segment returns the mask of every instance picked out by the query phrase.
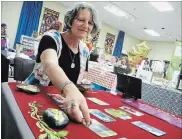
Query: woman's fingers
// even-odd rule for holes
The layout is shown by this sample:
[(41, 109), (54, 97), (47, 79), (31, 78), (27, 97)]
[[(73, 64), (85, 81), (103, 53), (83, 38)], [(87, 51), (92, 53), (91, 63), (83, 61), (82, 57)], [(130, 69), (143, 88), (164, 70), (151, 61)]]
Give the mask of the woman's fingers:
[[(74, 120), (78, 122), (82, 122), (82, 117), (80, 113), (80, 110), (78, 104), (76, 104), (72, 102), (72, 104), (68, 106), (67, 105), (68, 109), (67, 108), (66, 112), (72, 120)], [(70, 106), (73, 104), (75, 104), (75, 106), (73, 107)]]
[(80, 108), (82, 112), (84, 120), (85, 120), (87, 126), (88, 126), (92, 123), (90, 123), (91, 121), (88, 107), (86, 102), (84, 102), (81, 106), (80, 104)]
[(89, 110), (85, 99), (83, 95), (78, 91), (77, 95), (76, 93), (71, 94), (73, 93), (68, 93), (67, 95), (64, 103), (63, 106), (64, 111), (68, 114), (70, 118), (78, 122), (83, 122), (83, 120), (85, 121), (86, 125), (90, 126), (90, 119), (91, 121), (90, 117)]

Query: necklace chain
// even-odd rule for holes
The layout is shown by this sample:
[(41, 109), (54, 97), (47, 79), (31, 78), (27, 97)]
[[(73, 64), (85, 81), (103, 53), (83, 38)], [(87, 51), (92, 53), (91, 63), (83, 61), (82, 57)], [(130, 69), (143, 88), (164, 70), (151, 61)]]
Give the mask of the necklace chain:
[(69, 48), (69, 52), (71, 59), (72, 63), (74, 63), (75, 55), (74, 53), (73, 59), (70, 51), (71, 51)]

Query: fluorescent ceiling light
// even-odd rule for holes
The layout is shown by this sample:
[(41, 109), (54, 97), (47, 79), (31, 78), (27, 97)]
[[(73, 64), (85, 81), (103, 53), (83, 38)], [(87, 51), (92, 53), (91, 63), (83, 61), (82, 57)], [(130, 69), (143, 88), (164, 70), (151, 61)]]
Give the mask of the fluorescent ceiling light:
[(152, 30), (148, 29), (144, 29), (145, 32), (152, 36), (160, 36), (160, 34)]
[(174, 10), (172, 6), (167, 2), (148, 2), (159, 11), (161, 12), (170, 11)]
[(117, 7), (112, 5), (107, 5), (109, 6), (106, 6), (103, 8), (115, 15), (120, 16), (126, 16), (126, 13), (122, 11)]
[(131, 22), (134, 22), (135, 18), (133, 18), (132, 17)]

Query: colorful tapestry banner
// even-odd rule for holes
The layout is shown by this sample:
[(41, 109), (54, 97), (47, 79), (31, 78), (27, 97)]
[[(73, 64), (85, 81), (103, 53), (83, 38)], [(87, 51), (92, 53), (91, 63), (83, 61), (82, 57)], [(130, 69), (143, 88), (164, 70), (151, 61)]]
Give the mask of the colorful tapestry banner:
[(106, 55), (112, 55), (112, 52), (115, 40), (115, 35), (111, 34), (112, 33), (108, 33), (106, 34), (105, 45), (105, 51)]
[(88, 35), (83, 41), (87, 44), (87, 48), (88, 46), (90, 53), (92, 49), (95, 49), (97, 44), (100, 32), (100, 31), (99, 29), (98, 33), (92, 36), (93, 35)]
[(40, 29), (39, 35), (41, 35), (45, 32), (49, 30), (53, 22), (57, 21), (59, 16), (59, 12), (57, 12), (47, 8), (45, 8), (42, 22)]
[(91, 42), (93, 47), (96, 47), (100, 33), (100, 30), (99, 30), (96, 35), (93, 36)]

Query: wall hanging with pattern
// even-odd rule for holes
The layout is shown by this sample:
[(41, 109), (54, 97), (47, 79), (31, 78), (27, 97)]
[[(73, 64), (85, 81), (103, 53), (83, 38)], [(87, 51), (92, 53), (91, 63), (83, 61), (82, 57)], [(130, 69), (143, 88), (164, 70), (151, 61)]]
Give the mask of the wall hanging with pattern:
[(57, 12), (47, 8), (45, 8), (42, 22), (40, 29), (39, 35), (41, 35), (45, 32), (49, 30), (53, 22), (57, 21), (59, 16), (59, 12)]
[(91, 42), (94, 48), (95, 47), (96, 47), (99, 37), (100, 33), (100, 30), (99, 30), (96, 35), (93, 36)]
[(115, 35), (111, 34), (112, 33), (108, 33), (106, 34), (105, 45), (105, 54), (108, 55), (112, 55), (112, 52), (115, 40)]

